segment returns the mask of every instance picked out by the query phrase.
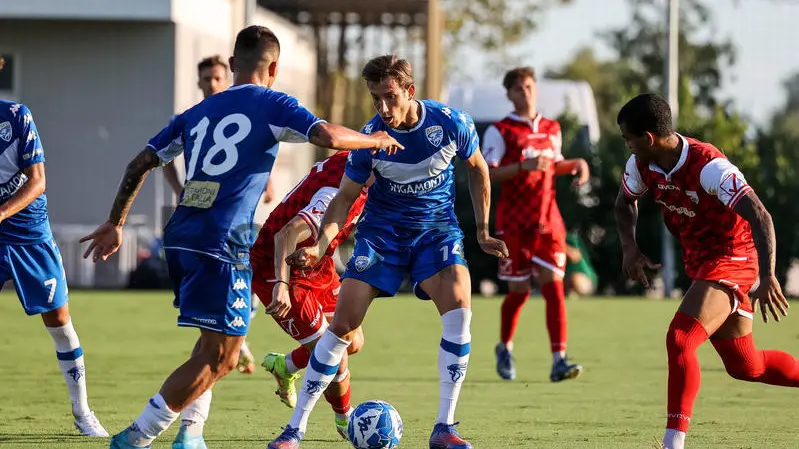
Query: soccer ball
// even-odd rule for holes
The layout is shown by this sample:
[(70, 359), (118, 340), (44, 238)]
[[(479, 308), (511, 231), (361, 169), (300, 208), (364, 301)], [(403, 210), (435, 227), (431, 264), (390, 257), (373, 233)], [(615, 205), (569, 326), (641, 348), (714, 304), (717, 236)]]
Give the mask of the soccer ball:
[(356, 449), (391, 449), (397, 447), (402, 436), (403, 428), (401, 417), (394, 407), (386, 402), (377, 400), (362, 403), (356, 407), (349, 419), (348, 430), (348, 436), (351, 443)]

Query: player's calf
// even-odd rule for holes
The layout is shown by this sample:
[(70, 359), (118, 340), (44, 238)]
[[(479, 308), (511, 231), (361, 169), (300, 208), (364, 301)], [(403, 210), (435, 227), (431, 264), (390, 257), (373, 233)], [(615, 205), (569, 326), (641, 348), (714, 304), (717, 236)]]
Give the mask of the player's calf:
[(752, 334), (750, 333), (745, 336), (731, 339), (711, 339), (712, 344), (722, 359), (727, 373), (735, 379), (752, 382), (757, 382), (780, 386), (799, 387), (799, 361), (791, 355), (785, 352), (770, 350), (759, 350), (755, 347)]

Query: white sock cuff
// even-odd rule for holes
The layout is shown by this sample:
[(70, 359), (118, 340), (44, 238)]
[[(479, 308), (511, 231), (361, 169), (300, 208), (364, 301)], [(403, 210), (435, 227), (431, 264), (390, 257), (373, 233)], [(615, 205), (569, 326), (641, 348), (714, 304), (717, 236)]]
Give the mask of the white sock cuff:
[(322, 336), (317, 343), (315, 350), (321, 350), (340, 361), (341, 358), (350, 344), (351, 343), (340, 338), (334, 334), (328, 329)]
[(160, 393), (157, 393), (150, 399), (149, 404), (157, 409), (161, 410), (165, 415), (175, 419), (178, 417), (179, 413), (174, 411), (169, 408), (164, 399)]
[(197, 423), (205, 423), (208, 419), (212, 397), (212, 390), (208, 389), (200, 396), (191, 403), (182, 411), (181, 416), (182, 420), (187, 421), (191, 421)]
[(73, 351), (80, 348), (80, 342), (77, 334), (70, 319), (66, 324), (58, 327), (46, 327), (46, 329), (53, 339), (56, 347), (56, 351), (60, 353), (65, 353)]
[(331, 382), (332, 383), (339, 383), (345, 380), (350, 373), (348, 369), (344, 369), (346, 370), (340, 374), (336, 375)]
[(447, 312), (441, 316), (443, 330), (442, 335), (443, 339), (458, 344), (463, 344), (471, 341), (470, 326), (472, 315), (472, 311), (467, 308), (461, 308)]

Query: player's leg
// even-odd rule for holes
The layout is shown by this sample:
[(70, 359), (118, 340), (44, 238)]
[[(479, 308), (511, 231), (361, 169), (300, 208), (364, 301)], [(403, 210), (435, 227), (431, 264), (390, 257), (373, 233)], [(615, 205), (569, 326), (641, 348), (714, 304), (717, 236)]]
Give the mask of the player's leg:
[(567, 314), (563, 279), (565, 274), (566, 256), (566, 250), (565, 237), (557, 233), (539, 235), (536, 241), (532, 262), (537, 266), (539, 286), (545, 302), (545, 310), (546, 326), (548, 331), (553, 362), (549, 380), (556, 382), (577, 377), (582, 371), (582, 366), (568, 362), (566, 355), (568, 333)]
[(41, 314), (44, 325), (54, 342), (57, 359), (67, 386), (76, 428), (82, 435), (89, 436), (104, 437), (109, 435), (89, 408), (86, 381), (86, 371), (82, 346), (72, 323), (68, 305), (68, 289), (60, 253), (55, 242), (30, 245), (7, 246), (7, 257), (17, 293), (27, 315)]
[(267, 445), (268, 449), (292, 449), (299, 448), (299, 443), (307, 429), (308, 419), (313, 408), (325, 390), (335, 378), (339, 370), (339, 366), (359, 328), (372, 301), (378, 295), (378, 290), (366, 282), (352, 278), (346, 278), (343, 282), (340, 296), (332, 323), (316, 343), (303, 379), (295, 410), (283, 433)]
[(515, 379), (516, 375), (512, 354), (513, 346), (513, 340), (522, 307), (529, 297), (531, 292), (530, 284), (531, 268), (531, 240), (520, 233), (507, 233), (502, 236), (509, 250), (509, 258), (499, 259), (499, 279), (504, 280), (508, 283), (509, 292), (504, 299), (501, 306), (500, 341), (495, 347), (496, 367), (497, 372), (500, 377), (507, 380)]
[[(211, 405), (213, 386), (211, 386), (201, 395), (185, 407), (181, 412), (181, 417), (180, 428), (173, 442), (173, 449), (205, 449), (206, 445), (203, 438), (204, 426), (208, 419)], [(194, 357), (198, 355), (200, 351), (201, 340), (199, 337), (189, 357)]]
[(218, 381), (236, 367), (241, 344), (247, 332), (249, 320), (251, 278), (252, 273), (248, 265), (227, 263), (188, 251), (166, 251), (170, 272), (180, 307), (179, 326), (201, 328), (200, 344), (196, 354), (191, 357), (167, 378), (159, 391), (148, 402), (142, 413), (129, 428), (112, 438), (111, 448), (149, 447), (150, 443), (177, 419), (179, 412), (202, 395)]
[(700, 385), (701, 374), (697, 350), (727, 319), (732, 311), (732, 291), (713, 281), (696, 280), (686, 293), (679, 308), (670, 324), (666, 339), (668, 358), (667, 409), (667, 428), (662, 445), (667, 449), (683, 449), (685, 437), (691, 419), (693, 407)]
[(347, 354), (343, 357), (338, 369), (336, 375), (324, 393), (326, 401), (330, 404), (334, 414), (334, 420), (336, 428), (339, 434), (346, 440), (349, 439), (347, 435), (349, 418), (353, 409), (351, 405), (351, 397), (350, 372), (348, 368), (348, 362), (349, 356), (359, 352), (363, 345), (364, 338), (363, 337), (362, 327), (358, 327), (353, 335), (347, 350)]

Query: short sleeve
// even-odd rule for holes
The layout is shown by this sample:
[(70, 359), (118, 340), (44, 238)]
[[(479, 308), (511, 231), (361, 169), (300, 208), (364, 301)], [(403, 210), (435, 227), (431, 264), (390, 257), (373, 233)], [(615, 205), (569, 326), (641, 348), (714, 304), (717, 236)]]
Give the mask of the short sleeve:
[(463, 160), (467, 160), (478, 150), (480, 143), (473, 120), (470, 115), (464, 112), (460, 112), (457, 117), (453, 117), (457, 124), (457, 142), (458, 148), (456, 154)]
[(358, 150), (349, 152), (345, 169), (345, 174), (353, 181), (360, 184), (365, 184), (371, 175), (372, 171), (372, 153), (368, 150)]
[(490, 125), (486, 130), (483, 137), (482, 146), (483, 155), (489, 167), (499, 167), (506, 150), (504, 139), (498, 129), (495, 125)]
[(314, 241), (317, 238), (322, 219), (331, 201), (338, 191), (338, 189), (333, 187), (322, 187), (314, 194), (311, 200), (298, 214), (308, 225), (311, 230)]
[(184, 151), (184, 134), (185, 120), (183, 114), (173, 116), (168, 125), (152, 138), (148, 141), (148, 147), (152, 148), (163, 164), (170, 162)]
[(627, 161), (622, 181), (622, 186), (625, 193), (630, 197), (634, 199), (637, 199), (644, 195), (648, 189), (643, 181), (639, 170), (638, 170), (636, 157), (633, 154)]
[(325, 121), (317, 117), (306, 108), (295, 98), (289, 95), (281, 94), (269, 105), (271, 114), (271, 119), (269, 122), (269, 127), (275, 138), (278, 142), (301, 143), (308, 142), (312, 128), (316, 125), (325, 122)]
[(20, 104), (12, 105), (12, 111), (14, 114), (14, 135), (19, 139), (18, 144), (21, 149), (18, 153), (19, 157), (18, 166), (21, 169), (27, 168), (31, 166), (45, 161), (42, 144), (31, 112), (25, 105)]
[(556, 126), (553, 133), (551, 133), (549, 137), (551, 142), (554, 154), (554, 162), (559, 162), (565, 159), (562, 153), (562, 134), (560, 126), (557, 122), (555, 124)]
[(704, 166), (700, 174), (700, 182), (704, 190), (709, 194), (715, 196), (725, 205), (730, 208), (734, 208), (737, 203), (746, 193), (752, 189), (739, 169), (726, 158), (716, 158)]

